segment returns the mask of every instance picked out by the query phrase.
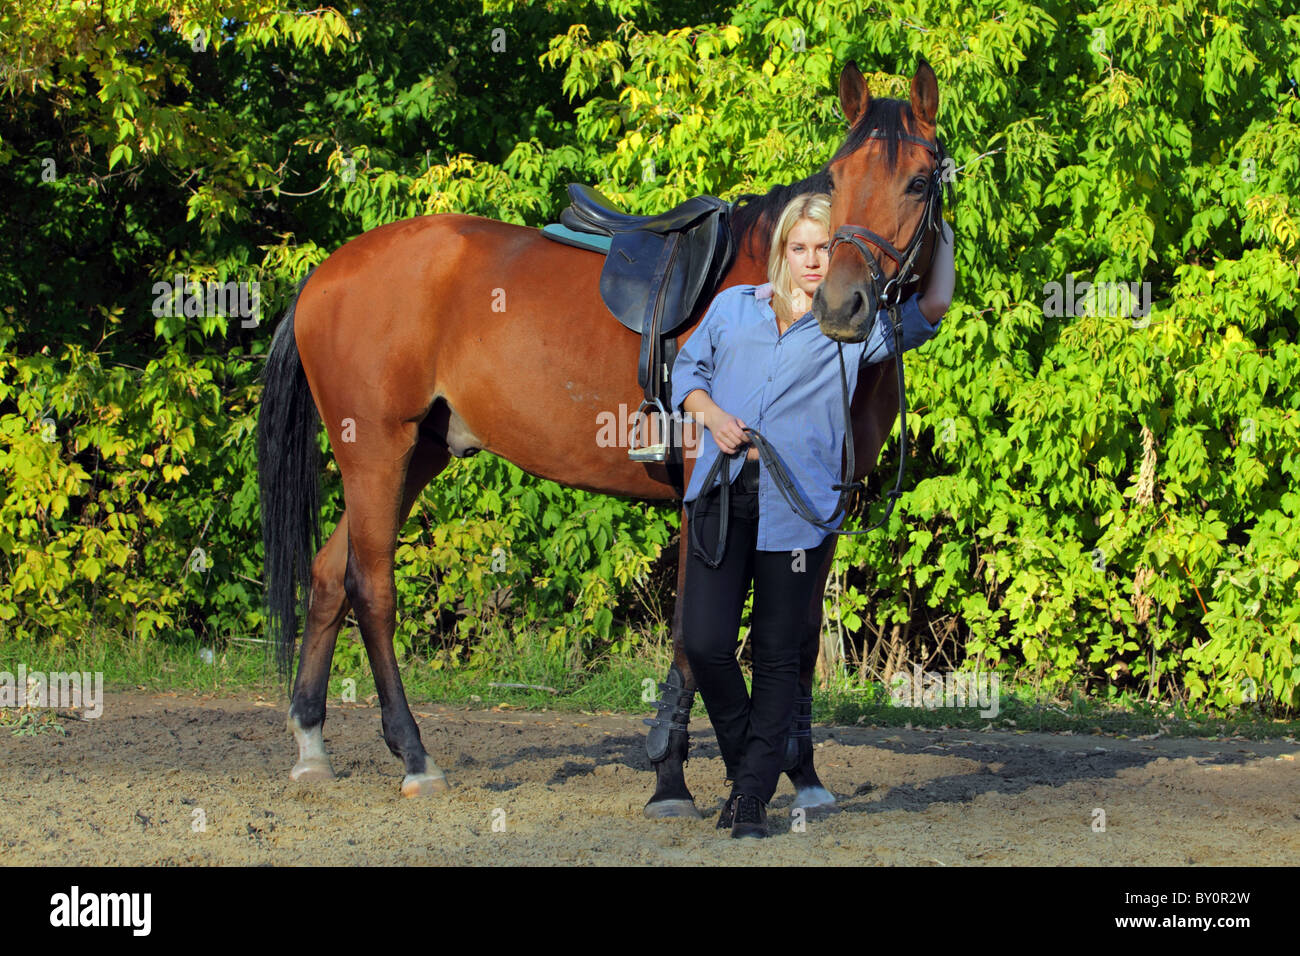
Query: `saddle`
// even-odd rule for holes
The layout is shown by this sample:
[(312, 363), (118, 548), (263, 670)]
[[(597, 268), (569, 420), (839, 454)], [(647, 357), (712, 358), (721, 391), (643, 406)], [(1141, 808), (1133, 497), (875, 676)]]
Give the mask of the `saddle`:
[(670, 371), (677, 352), (674, 334), (689, 320), (700, 303), (711, 296), (734, 258), (735, 251), (729, 224), (730, 203), (712, 196), (698, 195), (661, 214), (643, 216), (624, 213), (597, 191), (579, 183), (567, 186), (571, 204), (561, 212), (562, 230), (550, 226), (542, 231), (549, 237), (575, 245), (597, 246), (609, 243), (599, 285), (602, 299), (617, 321), (642, 337), (637, 379), (645, 395), (637, 414), (639, 432), (642, 412), (651, 407), (661, 415), (658, 443), (644, 447), (634, 447), (628, 452), (631, 460), (669, 462), (674, 485), (680, 485), (680, 446), (664, 440), (670, 420), (665, 405), (671, 394)]

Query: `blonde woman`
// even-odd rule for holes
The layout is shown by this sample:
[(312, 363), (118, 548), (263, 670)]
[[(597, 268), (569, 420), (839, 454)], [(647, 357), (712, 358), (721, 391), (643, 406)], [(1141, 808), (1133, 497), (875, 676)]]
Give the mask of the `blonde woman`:
[[(766, 810), (778, 781), (795, 706), (801, 637), (819, 568), (836, 538), (798, 516), (779, 494), (743, 430), (749, 424), (773, 443), (800, 492), (819, 515), (830, 516), (836, 504), (844, 429), (836, 343), (822, 334), (810, 310), (813, 295), (827, 272), (830, 232), (830, 196), (818, 193), (798, 196), (785, 207), (773, 230), (766, 284), (732, 286), (721, 292), (679, 353), (673, 368), (673, 405), (702, 424), (698, 461), (684, 499), (688, 503), (705, 494), (694, 512), (700, 541), (718, 539), (719, 488), (702, 489), (706, 466), (718, 453), (745, 458), (732, 483), (725, 554), (718, 568), (710, 567), (690, 548), (683, 597), (683, 642), (733, 786), (717, 825), (737, 836), (767, 837)], [(951, 298), (953, 264), (950, 232), (946, 226), (925, 293), (905, 300), (900, 314), (905, 351), (933, 337)], [(883, 311), (869, 341), (843, 345), (851, 392), (860, 367), (887, 359), (893, 352), (893, 335)], [(736, 658), (741, 611), (751, 582), (754, 590), (750, 637), (753, 665), (751, 698)]]

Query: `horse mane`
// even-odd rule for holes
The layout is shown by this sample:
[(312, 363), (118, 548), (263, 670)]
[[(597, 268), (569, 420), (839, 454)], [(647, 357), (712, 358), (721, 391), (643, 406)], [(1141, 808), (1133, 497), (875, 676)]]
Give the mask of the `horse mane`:
[(765, 266), (770, 244), (772, 227), (788, 203), (800, 195), (819, 192), (829, 192), (830, 185), (829, 162), (819, 170), (808, 177), (793, 184), (772, 186), (766, 194), (746, 193), (734, 200), (730, 221), (733, 239), (738, 250), (746, 250)]
[[(844, 141), (829, 161), (813, 174), (793, 184), (772, 186), (766, 194), (750, 193), (742, 194), (733, 203), (730, 221), (733, 238), (738, 249), (746, 249), (761, 263), (765, 263), (769, 248), (772, 228), (787, 204), (798, 196), (809, 193), (830, 191), (829, 165), (863, 147), (873, 129), (881, 129), (884, 138), (886, 165), (891, 172), (896, 169), (902, 135), (913, 118), (909, 102), (893, 98), (873, 98), (864, 114), (849, 131)], [(940, 166), (949, 158), (941, 140), (937, 140)], [(949, 200), (952, 196), (953, 188), (951, 182), (946, 184)]]

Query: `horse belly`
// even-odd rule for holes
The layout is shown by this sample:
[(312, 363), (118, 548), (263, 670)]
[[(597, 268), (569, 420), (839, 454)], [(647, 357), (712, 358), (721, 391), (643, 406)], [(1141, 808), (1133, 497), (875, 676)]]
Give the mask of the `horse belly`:
[(395, 223), (367, 233), (342, 247), (321, 266), (303, 291), (297, 329), (300, 351), (326, 425), (346, 413), (420, 423), (459, 456), (487, 450), (538, 476), (591, 491), (644, 498), (671, 498), (674, 493), (665, 466), (629, 461), (626, 424), (642, 398), (635, 371), (641, 340), (611, 317), (597, 292), (603, 257), (544, 239), (537, 230), (465, 215), (441, 215)]

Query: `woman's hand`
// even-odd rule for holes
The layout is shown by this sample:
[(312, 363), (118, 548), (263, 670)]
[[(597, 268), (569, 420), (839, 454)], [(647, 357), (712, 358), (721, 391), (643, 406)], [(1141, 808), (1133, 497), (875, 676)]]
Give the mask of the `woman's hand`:
[(717, 447), (726, 454), (732, 455), (742, 446), (748, 444), (749, 440), (743, 431), (744, 423), (738, 418), (729, 414), (719, 407), (705, 389), (694, 389), (685, 396), (682, 403), (682, 410), (693, 416), (693, 420), (709, 430)]
[(730, 455), (749, 443), (749, 439), (743, 430), (745, 426), (742, 420), (726, 412), (716, 405), (707, 412), (702, 422), (709, 430), (717, 447), (724, 453)]
[(933, 265), (921, 283), (918, 305), (922, 313), (931, 325), (936, 324), (944, 315), (951, 304), (955, 281), (954, 253), (953, 246), (954, 236), (948, 224), (941, 220), (940, 224), (942, 236), (936, 249)]

